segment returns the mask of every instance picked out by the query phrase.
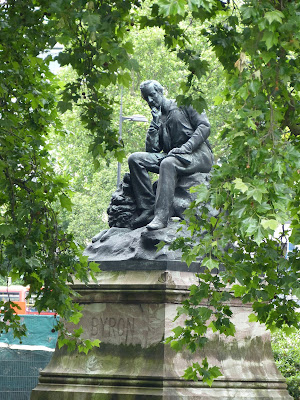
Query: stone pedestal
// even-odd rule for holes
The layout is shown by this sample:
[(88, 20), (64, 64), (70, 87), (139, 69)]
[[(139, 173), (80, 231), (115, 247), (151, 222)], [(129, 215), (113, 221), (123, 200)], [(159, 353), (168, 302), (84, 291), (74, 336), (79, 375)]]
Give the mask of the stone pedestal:
[[(81, 295), (79, 302), (84, 305), (83, 317), (80, 323), (84, 328), (86, 337), (101, 340), (100, 348), (95, 348), (86, 355), (78, 352), (68, 353), (64, 348), (56, 350), (50, 363), (41, 373), (38, 386), (32, 392), (31, 400), (175, 400), (179, 399), (190, 400), (243, 400), (259, 399), (264, 400), (291, 399), (286, 389), (285, 380), (276, 368), (271, 349), (269, 335), (262, 325), (248, 322), (248, 316), (251, 311), (250, 307), (243, 305), (237, 300), (231, 304), (237, 332), (235, 338), (213, 335), (203, 353), (176, 352), (162, 342), (180, 322), (173, 322), (177, 307), (187, 295), (189, 286), (196, 282), (195, 274), (186, 270), (176, 271), (176, 261), (172, 264), (163, 262), (155, 269), (145, 271), (131, 270), (129, 264), (123, 272), (121, 263), (114, 267), (115, 271), (104, 271), (99, 274), (97, 283), (90, 283), (87, 287), (79, 284), (74, 288)], [(215, 380), (211, 388), (201, 382), (185, 381), (182, 377), (185, 369), (195, 361), (200, 361), (206, 355), (210, 364), (220, 366), (223, 376)]]

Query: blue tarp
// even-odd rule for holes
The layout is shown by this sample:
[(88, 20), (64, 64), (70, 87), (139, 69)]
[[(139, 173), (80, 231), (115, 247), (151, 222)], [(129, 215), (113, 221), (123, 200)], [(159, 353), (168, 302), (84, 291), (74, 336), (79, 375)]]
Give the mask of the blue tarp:
[(54, 329), (56, 324), (56, 320), (53, 315), (25, 315), (20, 318), (26, 325), (28, 333), (26, 337), (22, 338), (22, 345), (19, 340), (14, 338), (11, 332), (0, 335), (0, 400), (29, 400), (32, 389), (37, 386), (39, 373), (49, 362), (53, 354), (57, 339), (57, 333)]
[[(57, 338), (57, 333), (54, 329), (57, 322), (57, 319), (52, 315), (21, 315), (21, 322), (26, 324), (27, 330), (27, 336), (22, 338), (22, 344), (32, 346), (45, 346), (54, 349), (56, 344)], [(19, 339), (14, 338), (12, 333), (10, 332), (7, 334), (0, 334), (0, 342), (10, 344), (20, 345)]]

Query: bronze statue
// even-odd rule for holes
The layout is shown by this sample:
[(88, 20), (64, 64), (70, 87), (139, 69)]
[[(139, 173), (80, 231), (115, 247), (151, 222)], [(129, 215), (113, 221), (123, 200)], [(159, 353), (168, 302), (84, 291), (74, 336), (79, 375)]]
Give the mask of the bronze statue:
[[(162, 84), (154, 80), (147, 80), (140, 85), (142, 97), (149, 105), (153, 118), (146, 136), (146, 151), (133, 153), (128, 159), (130, 174), (131, 184), (137, 207), (137, 216), (133, 224), (133, 228), (145, 226), (149, 230), (156, 230), (166, 227), (171, 213), (176, 184), (179, 177), (186, 176), (199, 172), (208, 174), (213, 164), (213, 155), (208, 139), (210, 132), (210, 124), (204, 111), (201, 115), (191, 107), (178, 107), (175, 102), (164, 97)], [(155, 195), (148, 171), (160, 174)]]

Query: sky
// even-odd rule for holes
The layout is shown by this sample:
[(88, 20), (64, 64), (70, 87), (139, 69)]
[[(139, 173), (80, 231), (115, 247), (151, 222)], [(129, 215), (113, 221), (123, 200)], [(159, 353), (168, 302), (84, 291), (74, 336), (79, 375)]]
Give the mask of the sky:
[[(63, 46), (58, 43), (54, 46), (54, 48), (46, 52), (40, 54), (40, 57), (44, 58), (48, 56), (50, 54), (54, 59), (59, 53), (59, 52), (63, 50)], [(52, 73), (56, 74), (58, 71), (60, 67), (59, 63), (56, 61), (51, 61), (49, 67)]]

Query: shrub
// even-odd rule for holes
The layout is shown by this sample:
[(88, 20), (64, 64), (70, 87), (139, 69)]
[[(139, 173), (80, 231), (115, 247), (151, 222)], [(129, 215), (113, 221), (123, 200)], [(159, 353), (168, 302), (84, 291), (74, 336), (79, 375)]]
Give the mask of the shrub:
[(290, 395), (293, 396), (294, 400), (300, 400), (300, 332), (294, 333), (288, 336), (281, 331), (280, 331), (272, 335), (272, 347), (275, 360), (276, 364), (278, 368), (282, 374), (286, 379)]

